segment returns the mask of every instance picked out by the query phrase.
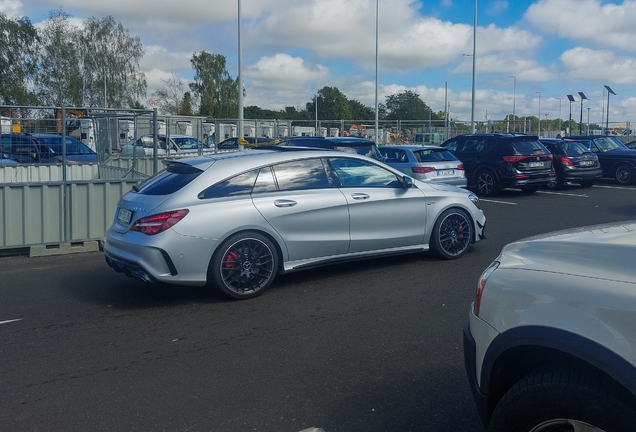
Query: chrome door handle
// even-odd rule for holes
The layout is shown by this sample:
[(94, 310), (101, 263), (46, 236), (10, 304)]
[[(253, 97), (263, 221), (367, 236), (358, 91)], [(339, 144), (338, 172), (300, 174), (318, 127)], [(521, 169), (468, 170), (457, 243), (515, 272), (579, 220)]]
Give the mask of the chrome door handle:
[(367, 194), (363, 193), (354, 193), (351, 195), (353, 199), (358, 200), (364, 200), (369, 198), (371, 197)]
[(275, 200), (274, 203), (275, 206), (280, 207), (291, 207), (296, 205), (297, 203), (296, 201), (290, 200)]

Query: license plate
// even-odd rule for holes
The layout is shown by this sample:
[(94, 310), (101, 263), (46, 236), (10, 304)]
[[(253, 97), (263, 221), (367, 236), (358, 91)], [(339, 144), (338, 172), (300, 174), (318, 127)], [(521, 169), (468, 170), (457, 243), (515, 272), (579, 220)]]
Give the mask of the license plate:
[(594, 164), (594, 162), (592, 161), (581, 161), (580, 164), (582, 166), (590, 166)]
[(125, 224), (129, 224), (131, 219), (132, 213), (130, 210), (124, 208), (120, 208), (118, 214), (118, 219), (121, 223)]
[(529, 162), (528, 165), (531, 168), (539, 167), (543, 167), (544, 166), (544, 162)]
[(437, 173), (438, 176), (451, 175), (452, 175), (456, 172), (452, 169), (449, 169), (445, 170), (438, 170)]

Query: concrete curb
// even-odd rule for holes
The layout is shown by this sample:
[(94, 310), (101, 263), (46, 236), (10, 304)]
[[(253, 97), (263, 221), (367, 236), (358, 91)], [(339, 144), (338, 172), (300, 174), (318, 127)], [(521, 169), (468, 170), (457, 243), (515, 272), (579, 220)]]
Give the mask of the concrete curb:
[(31, 246), (29, 252), (29, 257), (37, 257), (59, 255), (100, 251), (99, 250), (99, 241), (85, 241), (87, 242), (73, 243), (63, 243), (55, 245), (45, 245)]

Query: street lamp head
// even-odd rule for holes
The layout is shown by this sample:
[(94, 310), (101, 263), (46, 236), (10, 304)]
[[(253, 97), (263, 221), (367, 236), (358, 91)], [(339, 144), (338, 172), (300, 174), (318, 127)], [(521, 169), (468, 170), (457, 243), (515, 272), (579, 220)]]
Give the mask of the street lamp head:
[(609, 94), (616, 95), (616, 94), (608, 85), (604, 85), (605, 89), (607, 90)]
[(583, 92), (578, 92), (579, 96), (580, 94), (581, 100), (586, 100), (588, 99)]
[(575, 100), (573, 96), (571, 95), (567, 95), (567, 99), (568, 98), (570, 102), (574, 102)]

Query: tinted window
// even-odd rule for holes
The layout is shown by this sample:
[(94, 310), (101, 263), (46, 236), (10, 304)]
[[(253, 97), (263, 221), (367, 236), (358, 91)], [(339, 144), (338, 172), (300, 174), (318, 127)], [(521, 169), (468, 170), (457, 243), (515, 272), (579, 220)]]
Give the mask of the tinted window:
[(207, 189), (199, 194), (199, 198), (205, 199), (212, 198), (216, 198), (232, 196), (250, 194), (254, 186), (259, 170), (253, 170), (248, 172), (238, 175), (217, 184)]
[(342, 187), (389, 187), (394, 188), (401, 187), (401, 182), (395, 174), (383, 168), (371, 163), (362, 160), (343, 158), (330, 158), (329, 163), (336, 173), (341, 183)]
[(321, 159), (307, 159), (279, 164), (272, 167), (274, 171), (279, 190), (303, 190), (310, 189), (329, 188), (330, 184), (326, 173), (322, 163)]
[(413, 153), (418, 161), (419, 162), (432, 162), (455, 161), (459, 160), (448, 150), (432, 149), (426, 149), (424, 150), (418, 150)]
[(454, 152), (457, 151), (458, 145), (458, 140), (451, 140), (444, 143), (443, 142), (443, 146), (449, 150)]
[(182, 188), (200, 175), (202, 171), (187, 164), (173, 163), (164, 170), (147, 180), (138, 187), (138, 193), (146, 195), (166, 195), (174, 193)]
[(559, 145), (562, 149), (562, 154), (574, 156), (581, 155), (585, 153), (589, 153), (589, 151), (583, 144), (576, 142), (567, 142)]
[(540, 142), (536, 141), (513, 141), (509, 144), (514, 154), (523, 155), (544, 154), (549, 152)]

